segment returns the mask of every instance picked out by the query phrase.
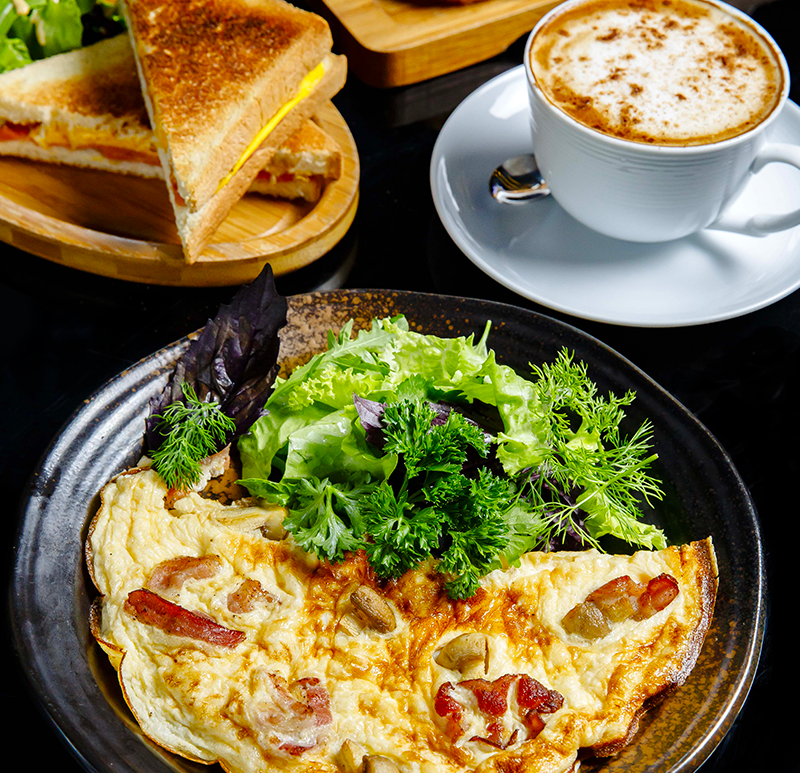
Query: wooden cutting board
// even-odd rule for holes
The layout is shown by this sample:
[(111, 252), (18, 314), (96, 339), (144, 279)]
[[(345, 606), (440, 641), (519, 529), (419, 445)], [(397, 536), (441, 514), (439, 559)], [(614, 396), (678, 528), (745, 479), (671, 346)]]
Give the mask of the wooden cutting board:
[(198, 261), (188, 266), (184, 261), (165, 184), (160, 180), (148, 180), (125, 175), (0, 156), (0, 240), (34, 255), (87, 272), (142, 283), (179, 286), (230, 286), (252, 281), (268, 261), (277, 276), (303, 267), (325, 254), (343, 237), (354, 218), (358, 202), (360, 167), (356, 146), (346, 122), (330, 102), (317, 116), (324, 129), (335, 138), (343, 152), (342, 177), (328, 185), (317, 204), (277, 200), (255, 194), (245, 195), (231, 211)]
[(499, 54), (534, 27), (539, 18), (557, 4), (557, 0), (483, 0), (465, 5), (452, 5), (442, 0), (315, 0), (309, 0), (315, 10), (329, 20), (339, 50), (348, 56), (349, 70), (370, 86), (391, 87), (412, 84), (463, 68)]

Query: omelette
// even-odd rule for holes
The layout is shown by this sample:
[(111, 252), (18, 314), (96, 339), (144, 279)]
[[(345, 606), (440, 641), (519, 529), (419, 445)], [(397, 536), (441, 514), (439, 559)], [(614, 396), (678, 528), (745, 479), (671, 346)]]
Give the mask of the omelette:
[(584, 755), (609, 756), (631, 741), (642, 713), (689, 676), (710, 623), (717, 587), (717, 569), (711, 540), (628, 555), (608, 555), (597, 551), (526, 553), (516, 565), (484, 575), (477, 593), (467, 600), (450, 600), (431, 561), (393, 580), (378, 580), (361, 550), (333, 565), (301, 550), (282, 526), (283, 509), (248, 498), (227, 503), (193, 492), (175, 499), (156, 471), (145, 466), (124, 472), (106, 484), (86, 542), (87, 565), (99, 595), (92, 609), (91, 630), (117, 671), (124, 698), (145, 734), (159, 745), (194, 762), (219, 763), (228, 773), (287, 770), (320, 773), (575, 773)]

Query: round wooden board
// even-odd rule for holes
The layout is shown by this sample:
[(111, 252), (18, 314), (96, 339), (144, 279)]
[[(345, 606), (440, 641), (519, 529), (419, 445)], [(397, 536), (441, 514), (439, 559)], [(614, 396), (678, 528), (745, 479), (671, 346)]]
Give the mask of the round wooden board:
[(327, 103), (317, 117), (323, 128), (337, 141), (343, 152), (342, 177), (328, 185), (317, 204), (279, 200), (255, 194), (245, 195), (230, 212), (199, 259), (190, 266), (184, 262), (165, 183), (107, 172), (0, 156), (0, 238), (14, 247), (58, 263), (103, 276), (150, 284), (182, 286), (226, 286), (243, 284), (255, 278), (267, 261), (277, 276), (303, 267), (325, 254), (343, 237), (354, 218), (358, 202), (360, 167), (356, 144), (344, 120), (332, 103)]
[(543, 15), (557, 4), (560, 0), (438, 0), (310, 0), (313, 9), (329, 21), (337, 43), (348, 59), (348, 70), (369, 85), (380, 88), (395, 87), (416, 83), (459, 70), (499, 54), (532, 29)]

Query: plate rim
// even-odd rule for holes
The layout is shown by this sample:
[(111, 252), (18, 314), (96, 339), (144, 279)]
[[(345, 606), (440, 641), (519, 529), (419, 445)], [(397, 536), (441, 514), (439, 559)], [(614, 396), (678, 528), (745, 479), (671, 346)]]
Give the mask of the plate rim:
[[(469, 305), (523, 314), (534, 325), (553, 326), (560, 334), (567, 333), (602, 351), (645, 383), (658, 401), (677, 411), (682, 423), (691, 426), (698, 440), (707, 445), (720, 457), (743, 499), (743, 507), (749, 518), (748, 526), (755, 534), (758, 600), (753, 616), (754, 622), (753, 635), (748, 639), (744, 664), (733, 684), (736, 689), (713, 725), (702, 735), (702, 742), (692, 747), (666, 773), (691, 773), (699, 768), (713, 752), (735, 721), (743, 707), (755, 678), (765, 635), (767, 583), (764, 549), (756, 507), (751, 495), (728, 453), (705, 425), (670, 393), (630, 360), (596, 337), (570, 324), (532, 310), (506, 303), (467, 297), (408, 291), (348, 289), (308, 293), (289, 297), (291, 314), (294, 304), (344, 302), (351, 309), (357, 308), (351, 301), (366, 293), (387, 298), (394, 304), (398, 298), (412, 305), (418, 299)], [(15, 552), (7, 601), (16, 660), (43, 714), (78, 762), (90, 771), (110, 771), (85, 743), (78, 742), (65, 728), (67, 721), (62, 706), (43, 693), (41, 672), (33, 670), (36, 662), (32, 655), (35, 644), (26, 638), (25, 626), (15, 602), (24, 592), (29, 577), (21, 576), (20, 566), (29, 555), (17, 549), (32, 515), (46, 513), (46, 506), (34, 506), (34, 496), (48, 489), (38, 478), (59, 450), (85, 421), (90, 422), (104, 395), (119, 401), (131, 393), (125, 379), (138, 378), (136, 391), (141, 391), (141, 378), (165, 383), (177, 357), (196, 335), (198, 330), (142, 358), (110, 379), (92, 393), (67, 419), (43, 452), (25, 488), (18, 507), (19, 518), (15, 535)], [(88, 525), (87, 513), (82, 513), (81, 545)], [(128, 766), (126, 761), (124, 771), (151, 771), (151, 767), (140, 768)], [(154, 755), (164, 757), (163, 752), (148, 741)], [(84, 572), (82, 552), (78, 562)]]

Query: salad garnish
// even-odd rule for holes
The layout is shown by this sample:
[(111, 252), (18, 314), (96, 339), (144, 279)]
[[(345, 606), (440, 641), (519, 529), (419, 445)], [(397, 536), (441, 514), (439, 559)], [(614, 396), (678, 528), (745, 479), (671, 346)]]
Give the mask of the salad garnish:
[(287, 300), (276, 292), (269, 265), (252, 284), (241, 289), (187, 348), (163, 392), (153, 400), (145, 438), (157, 470), (171, 487), (181, 489), (198, 481), (200, 454), (210, 455), (235, 441), (242, 469), (241, 483), (254, 496), (287, 509), (283, 525), (298, 547), (329, 562), (341, 562), (350, 552), (363, 551), (377, 577), (388, 581), (431, 561), (451, 599), (473, 597), (486, 573), (515, 564), (524, 553), (534, 550), (601, 548), (607, 534), (637, 548), (666, 548), (665, 534), (642, 520), (643, 508), (664, 495), (650, 469), (655, 461), (652, 423), (645, 421), (627, 437), (619, 428), (635, 393), (601, 395), (586, 368), (565, 349), (550, 363), (531, 365), (528, 378), (498, 361), (488, 342), (492, 324), (487, 322), (481, 336), (443, 338), (412, 331), (404, 315), (376, 320), (356, 334), (352, 320), (328, 336), (327, 347), (285, 378), (278, 377), (279, 330), (286, 324)]
[(156, 469), (170, 486), (178, 490), (192, 487), (199, 478), (198, 454), (201, 447), (209, 456), (237, 439), (260, 417), (278, 371), (279, 331), (286, 324), (287, 300), (276, 291), (270, 265), (266, 265), (254, 282), (239, 289), (230, 303), (221, 307), (214, 319), (208, 322), (182, 355), (162, 392), (150, 401), (150, 414), (146, 421), (145, 448)]
[(205, 458), (217, 452), (236, 428), (235, 422), (223, 413), (217, 401), (205, 402), (200, 401), (191, 385), (183, 384), (185, 402), (173, 402), (158, 417), (157, 431), (163, 438), (161, 445), (152, 454), (153, 465), (169, 487), (178, 489), (194, 486), (200, 480), (202, 473), (200, 462)]
[(651, 451), (652, 425), (645, 421), (630, 438), (623, 438), (619, 425), (635, 394), (601, 396), (586, 369), (565, 350), (551, 363), (532, 367), (530, 380), (498, 362), (486, 343), (492, 326), (488, 323), (481, 337), (440, 338), (413, 332), (403, 316), (372, 321), (372, 327), (353, 336), (352, 321), (328, 338), (328, 349), (274, 385), (263, 416), (238, 443), (243, 469), (242, 483), (252, 494), (289, 510), (284, 525), (301, 548), (331, 562), (341, 561), (348, 552), (362, 549), (379, 578), (392, 579), (432, 558), (452, 598), (467, 598), (475, 594), (481, 577), (493, 569), (512, 565), (525, 551), (596, 546), (607, 533), (641, 548), (666, 547), (664, 533), (641, 520), (643, 504), (662, 498), (660, 485), (648, 471), (657, 456)]

